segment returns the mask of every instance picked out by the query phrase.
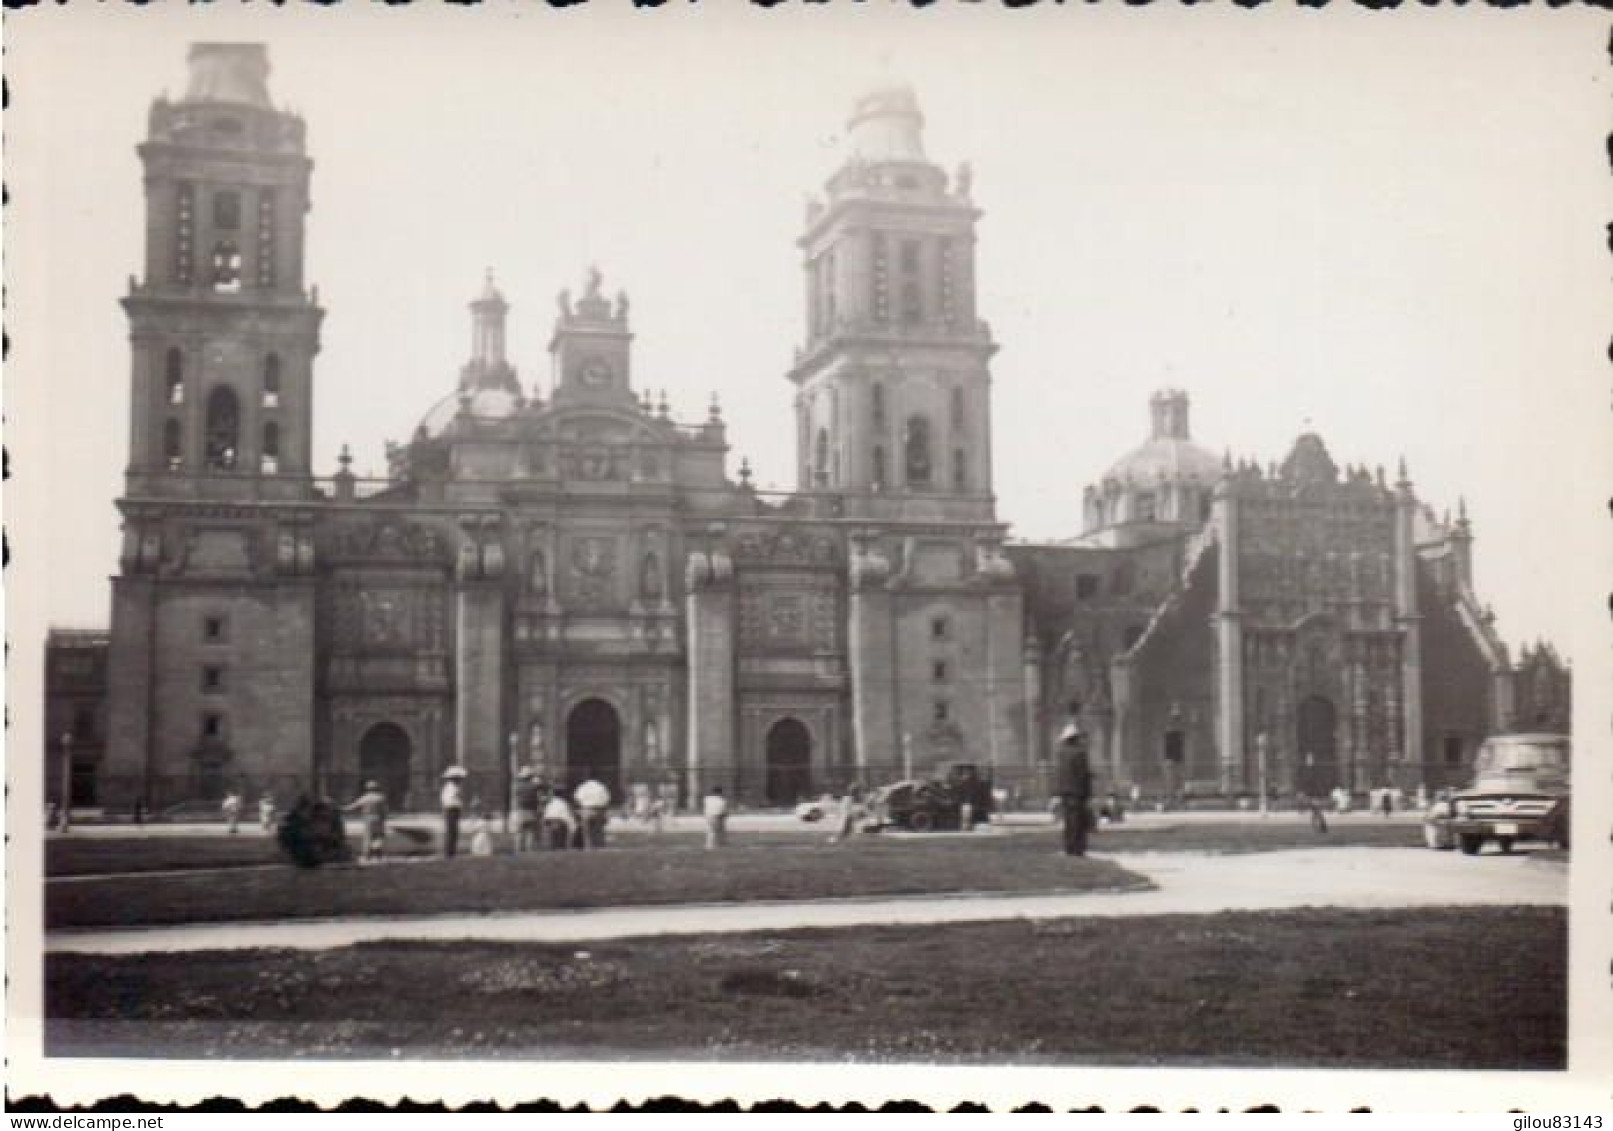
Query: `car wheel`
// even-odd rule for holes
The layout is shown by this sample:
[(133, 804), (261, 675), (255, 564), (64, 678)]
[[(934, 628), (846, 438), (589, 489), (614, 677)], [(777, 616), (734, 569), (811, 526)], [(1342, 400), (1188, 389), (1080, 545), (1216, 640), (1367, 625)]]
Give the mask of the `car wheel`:
[(1430, 824), (1425, 824), (1423, 828), (1425, 843), (1429, 849), (1438, 850), (1450, 850), (1453, 846), (1450, 837), (1437, 826)]
[(911, 830), (918, 832), (927, 832), (932, 830), (934, 826), (934, 817), (928, 810), (916, 810), (910, 816), (908, 824)]
[(1497, 841), (1499, 848), (1502, 853), (1511, 853), (1514, 841), (1509, 837), (1499, 837)]
[(1461, 834), (1459, 841), (1461, 852), (1467, 855), (1474, 855), (1478, 854), (1483, 844), (1483, 837), (1475, 834)]

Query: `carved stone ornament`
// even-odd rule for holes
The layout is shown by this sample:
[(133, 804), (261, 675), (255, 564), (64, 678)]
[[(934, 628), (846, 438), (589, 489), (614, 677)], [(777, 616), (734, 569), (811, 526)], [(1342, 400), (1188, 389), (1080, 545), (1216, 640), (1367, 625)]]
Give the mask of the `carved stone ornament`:
[(771, 564), (810, 565), (833, 565), (836, 559), (836, 543), (831, 537), (788, 530), (773, 532), (750, 532), (738, 536), (733, 543), (733, 556), (743, 562), (763, 562)]
[(615, 596), (616, 558), (616, 540), (606, 536), (583, 536), (575, 539), (571, 545), (570, 564), (572, 595), (579, 606), (597, 608), (610, 604)]
[(433, 528), (395, 518), (384, 518), (377, 522), (358, 522), (337, 527), (331, 537), (333, 556), (346, 560), (405, 561), (441, 562), (445, 545), (442, 536)]

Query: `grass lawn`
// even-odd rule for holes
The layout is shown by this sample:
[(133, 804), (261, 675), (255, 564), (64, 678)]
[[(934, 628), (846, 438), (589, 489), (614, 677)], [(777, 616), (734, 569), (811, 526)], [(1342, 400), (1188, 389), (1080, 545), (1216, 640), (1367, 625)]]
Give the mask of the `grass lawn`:
[(46, 1050), (52, 1056), (267, 1057), (531, 1057), (840, 1060), (963, 1063), (1209, 1064), (1492, 1069), (1562, 1069), (1566, 1062), (1567, 914), (1557, 907), (1360, 911), (1325, 909), (1257, 913), (783, 932), (559, 945), (473, 942), (367, 944), (321, 952), (271, 951), (123, 956), (52, 955), (46, 958)]
[[(48, 839), (45, 845), (45, 870), (47, 876), (76, 876), (262, 865), (287, 863), (274, 837), (255, 829), (232, 836), (226, 833), (190, 835), (67, 836)], [(434, 851), (430, 837), (394, 829), (388, 831), (387, 851), (394, 856), (426, 855)], [(356, 849), (358, 841), (356, 825), (351, 839)]]
[(929, 839), (868, 837), (852, 845), (828, 846), (821, 833), (810, 839), (761, 838), (718, 852), (704, 852), (693, 835), (669, 834), (657, 841), (619, 839), (618, 847), (596, 852), (551, 852), (449, 860), (425, 859), (367, 867), (345, 866), (303, 871), (291, 867), (84, 879), (48, 884), (44, 895), (48, 928), (150, 925), (220, 921), (499, 911), (933, 893), (1116, 890), (1148, 888), (1148, 880), (1100, 858), (1075, 859), (1059, 854), (1051, 835)]
[[(1169, 817), (1143, 822), (1134, 821), (1096, 831), (1092, 844), (1094, 852), (1199, 851), (1229, 853), (1268, 851), (1297, 847), (1362, 846), (1414, 847), (1421, 843), (1420, 827), (1406, 824), (1334, 824), (1327, 835), (1314, 834), (1302, 818), (1282, 813), (1264, 821), (1236, 819), (1171, 823)], [(284, 862), (273, 839), (253, 830), (233, 837), (223, 833), (188, 836), (145, 835), (50, 838), (45, 845), (46, 876), (78, 876), (260, 865)], [(734, 834), (734, 847), (806, 847), (823, 844), (829, 830), (824, 825), (802, 825)], [(625, 822), (612, 825), (612, 840), (623, 847), (692, 848), (701, 844), (701, 833), (672, 829), (657, 835)], [(388, 853), (396, 857), (429, 856), (435, 851), (434, 828), (428, 820), (411, 820), (388, 829)], [(1047, 825), (1015, 825), (1002, 830), (1004, 836), (1033, 839), (1040, 850), (1053, 848), (1056, 834), (1050, 821)], [(884, 837), (909, 843), (953, 844), (953, 838)]]
[(1111, 852), (1192, 851), (1218, 853), (1245, 853), (1297, 848), (1350, 847), (1417, 847), (1423, 844), (1421, 825), (1395, 822), (1349, 823), (1334, 821), (1326, 834), (1313, 833), (1304, 817), (1285, 813), (1262, 819), (1170, 823), (1169, 815), (1146, 822), (1129, 821), (1097, 830), (1092, 840), (1092, 850), (1101, 854)]

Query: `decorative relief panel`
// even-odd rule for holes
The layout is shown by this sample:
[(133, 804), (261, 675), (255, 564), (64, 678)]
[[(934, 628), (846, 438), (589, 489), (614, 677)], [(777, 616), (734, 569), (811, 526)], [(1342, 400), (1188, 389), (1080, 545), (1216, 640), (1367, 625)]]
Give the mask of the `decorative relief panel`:
[(331, 556), (337, 560), (402, 561), (440, 564), (446, 561), (447, 542), (439, 532), (431, 527), (395, 518), (385, 518), (377, 522), (360, 522), (344, 524), (335, 528), (331, 536)]
[(251, 575), (256, 568), (256, 530), (241, 527), (181, 528), (177, 537), (165, 540), (166, 557), (160, 563), (160, 572), (167, 575), (181, 574), (244, 577)]
[(408, 650), (426, 653), (440, 653), (446, 650), (443, 595), (439, 589), (427, 586), (365, 585), (353, 581), (337, 585), (333, 610), (333, 647), (339, 652), (388, 651)]
[(747, 564), (832, 566), (837, 562), (838, 554), (835, 540), (826, 535), (815, 535), (786, 529), (778, 532), (755, 531), (742, 534), (734, 539), (732, 548), (734, 560)]
[(739, 633), (742, 647), (750, 650), (779, 652), (830, 651), (836, 649), (838, 624), (836, 596), (833, 590), (817, 587), (776, 585), (759, 586), (753, 585), (742, 588), (739, 602)]
[(567, 558), (568, 606), (584, 611), (614, 608), (618, 603), (618, 539), (609, 535), (587, 535), (574, 537), (570, 540)]

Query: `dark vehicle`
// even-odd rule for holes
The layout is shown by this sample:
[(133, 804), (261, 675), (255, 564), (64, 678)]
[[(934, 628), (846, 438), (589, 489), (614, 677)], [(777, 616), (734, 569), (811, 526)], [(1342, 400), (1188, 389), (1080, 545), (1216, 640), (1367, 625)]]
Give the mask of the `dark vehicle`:
[(1477, 854), (1486, 842), (1493, 839), (1504, 853), (1519, 841), (1546, 841), (1567, 848), (1570, 840), (1569, 817), (1570, 740), (1566, 736), (1545, 734), (1495, 735), (1485, 742), (1478, 755), (1475, 778), (1471, 785), (1433, 803), (1424, 819), (1424, 833), (1427, 846), (1438, 849), (1460, 848), (1464, 854)]
[(969, 806), (969, 827), (989, 821), (993, 800), (990, 778), (982, 775), (975, 763), (955, 762), (938, 765), (936, 777), (926, 780), (904, 780), (879, 788), (871, 799), (879, 824), (919, 832), (963, 829), (964, 806)]

